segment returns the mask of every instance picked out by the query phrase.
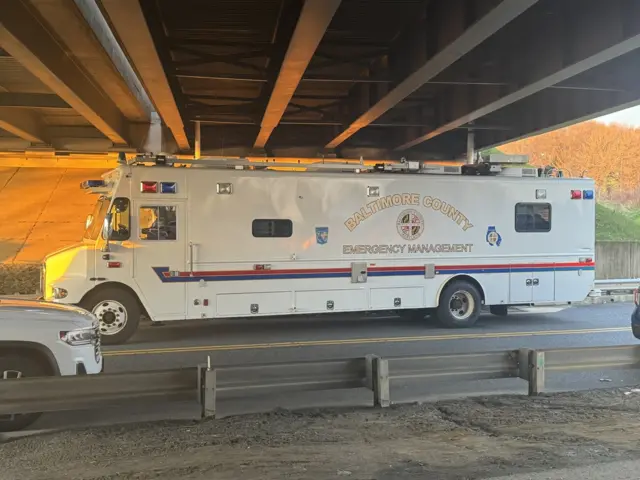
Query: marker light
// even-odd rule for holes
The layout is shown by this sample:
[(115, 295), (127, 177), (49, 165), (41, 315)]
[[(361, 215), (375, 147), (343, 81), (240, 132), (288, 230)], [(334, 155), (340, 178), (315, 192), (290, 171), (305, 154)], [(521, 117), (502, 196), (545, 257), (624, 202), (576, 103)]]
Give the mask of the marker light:
[(536, 199), (546, 199), (547, 195), (546, 189), (537, 189), (535, 193), (536, 193)]
[(593, 200), (594, 198), (594, 191), (592, 190), (584, 190), (583, 193), (583, 199), (587, 200)]
[(160, 192), (164, 194), (175, 194), (177, 190), (177, 186), (176, 182), (161, 182), (160, 185)]
[(141, 192), (144, 193), (157, 193), (157, 182), (147, 181), (142, 181), (141, 184)]
[(232, 184), (230, 183), (217, 183), (217, 193), (220, 194), (225, 194), (229, 195), (232, 194)]
[(581, 199), (582, 197), (582, 191), (580, 190), (571, 190), (571, 199)]

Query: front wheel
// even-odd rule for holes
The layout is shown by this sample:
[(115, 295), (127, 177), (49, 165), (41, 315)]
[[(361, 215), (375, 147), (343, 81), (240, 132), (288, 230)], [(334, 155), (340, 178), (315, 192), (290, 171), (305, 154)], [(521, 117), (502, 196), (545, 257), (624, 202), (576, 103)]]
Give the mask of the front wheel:
[(477, 288), (469, 282), (463, 280), (459, 280), (451, 283), (445, 287), (441, 294), (439, 304), (437, 310), (437, 320), (440, 325), (447, 328), (467, 328), (473, 326), (476, 322), (479, 316), (481, 307), (481, 297)]
[[(0, 352), (0, 381), (33, 377), (40, 377), (47, 376), (45, 369), (37, 360), (25, 353), (12, 353), (4, 356)], [(40, 413), (29, 413), (27, 414), (22, 414), (0, 415), (0, 432), (8, 432), (21, 430), (33, 424), (42, 414)]]
[(82, 307), (91, 312), (96, 316), (100, 323), (101, 342), (106, 345), (113, 345), (125, 343), (137, 330), (140, 319), (141, 313), (137, 298), (127, 291), (119, 288), (105, 288), (88, 295), (81, 303)]

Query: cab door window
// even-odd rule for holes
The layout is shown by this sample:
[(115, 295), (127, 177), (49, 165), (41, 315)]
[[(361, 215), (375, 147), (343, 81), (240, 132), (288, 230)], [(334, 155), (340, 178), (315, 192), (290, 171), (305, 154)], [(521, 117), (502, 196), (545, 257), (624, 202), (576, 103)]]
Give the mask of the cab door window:
[(119, 197), (114, 199), (113, 203), (109, 212), (110, 214), (110, 221), (111, 233), (108, 240), (119, 241), (124, 241), (130, 238), (131, 217), (130, 214), (130, 202), (128, 198)]

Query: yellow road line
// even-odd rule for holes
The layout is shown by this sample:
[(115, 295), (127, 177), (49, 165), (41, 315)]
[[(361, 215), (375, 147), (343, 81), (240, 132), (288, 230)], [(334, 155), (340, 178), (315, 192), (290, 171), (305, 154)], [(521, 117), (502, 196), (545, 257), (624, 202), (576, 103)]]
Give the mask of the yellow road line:
[(284, 348), (318, 346), (330, 346), (364, 344), (413, 342), (420, 341), (436, 341), (470, 339), (488, 339), (518, 337), (589, 334), (623, 332), (630, 331), (630, 327), (610, 327), (608, 328), (536, 331), (522, 332), (507, 332), (437, 335), (402, 337), (374, 338), (363, 338), (299, 341), (267, 343), (193, 346), (122, 350), (105, 351), (104, 355), (109, 357), (159, 354), (215, 351), (224, 351), (258, 349)]

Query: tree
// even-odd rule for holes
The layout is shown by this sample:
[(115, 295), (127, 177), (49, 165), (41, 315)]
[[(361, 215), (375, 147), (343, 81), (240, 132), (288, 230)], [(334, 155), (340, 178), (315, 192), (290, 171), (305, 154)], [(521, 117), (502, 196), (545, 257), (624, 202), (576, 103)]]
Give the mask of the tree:
[(563, 171), (566, 176), (578, 177), (585, 176), (594, 179), (598, 188), (600, 198), (610, 200), (621, 200), (624, 196), (625, 202), (640, 203), (640, 129), (631, 128), (616, 124), (608, 125), (590, 121), (514, 142), (500, 147), (504, 153), (529, 155), (531, 165), (542, 167), (551, 166)]

